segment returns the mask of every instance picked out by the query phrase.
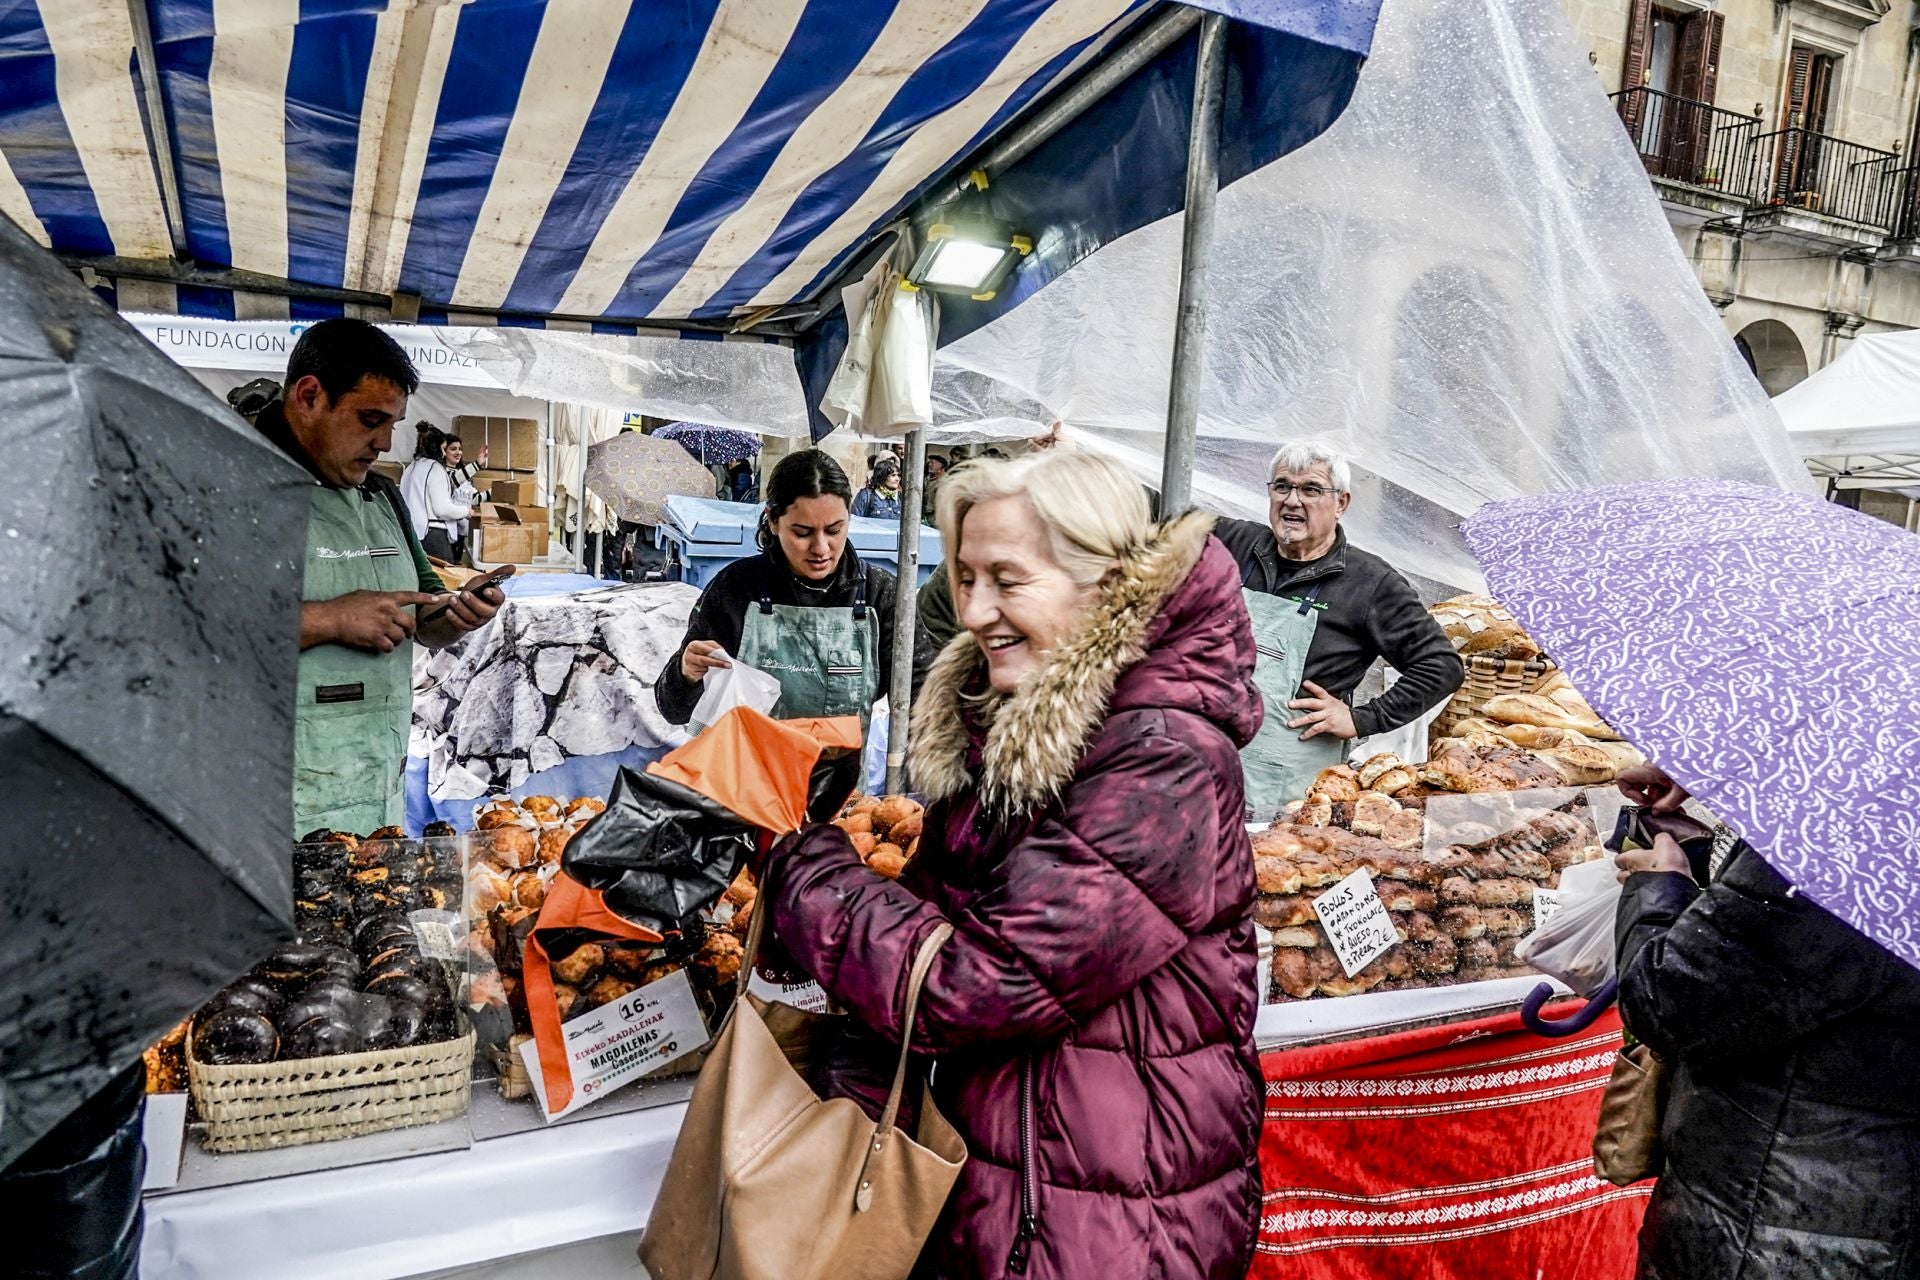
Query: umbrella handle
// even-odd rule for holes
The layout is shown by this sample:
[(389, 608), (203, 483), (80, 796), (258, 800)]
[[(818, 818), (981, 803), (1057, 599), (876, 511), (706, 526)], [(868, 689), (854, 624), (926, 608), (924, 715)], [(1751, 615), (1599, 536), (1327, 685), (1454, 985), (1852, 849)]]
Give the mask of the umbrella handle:
[(1540, 1036), (1555, 1038), (1577, 1034), (1589, 1026), (1616, 1001), (1619, 983), (1617, 978), (1612, 978), (1595, 991), (1582, 1008), (1563, 1018), (1547, 1019), (1541, 1016), (1541, 1010), (1555, 995), (1555, 988), (1549, 983), (1539, 983), (1527, 996), (1520, 1009), (1520, 1019), (1527, 1029)]

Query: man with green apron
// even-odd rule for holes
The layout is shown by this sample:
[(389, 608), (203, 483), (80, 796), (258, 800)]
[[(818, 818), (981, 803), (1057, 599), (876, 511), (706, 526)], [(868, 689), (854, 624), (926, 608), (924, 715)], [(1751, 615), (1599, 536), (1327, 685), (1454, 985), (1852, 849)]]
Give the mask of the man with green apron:
[(409, 358), (390, 336), (359, 320), (335, 319), (306, 328), (291, 354), (283, 397), (266, 405), (253, 420), (262, 434), (310, 471), (315, 481), (309, 516), (300, 627), (299, 691), (295, 711), (294, 836), (323, 828), (362, 834), (403, 820), (403, 775), (410, 723), (412, 641), (442, 647), (490, 620), (503, 600), (497, 589), (448, 596), (414, 537), (395, 484), (371, 471), (372, 463), (391, 448), (392, 432), (419, 380)]
[[(1266, 716), (1257, 737), (1242, 753), (1249, 813), (1263, 822), (1304, 794), (1318, 771), (1343, 760), (1355, 741), (1408, 724), (1450, 696), (1464, 680), (1464, 668), (1446, 636), (1403, 577), (1379, 558), (1349, 544), (1339, 522), (1351, 502), (1349, 470), (1343, 459), (1319, 445), (1283, 445), (1271, 465), (1269, 523), (1223, 519), (1215, 531), (1239, 562), (1257, 649), (1255, 680), (1263, 695)], [(1353, 692), (1375, 660), (1382, 657), (1400, 674), (1396, 684), (1361, 707), (1351, 705)]]

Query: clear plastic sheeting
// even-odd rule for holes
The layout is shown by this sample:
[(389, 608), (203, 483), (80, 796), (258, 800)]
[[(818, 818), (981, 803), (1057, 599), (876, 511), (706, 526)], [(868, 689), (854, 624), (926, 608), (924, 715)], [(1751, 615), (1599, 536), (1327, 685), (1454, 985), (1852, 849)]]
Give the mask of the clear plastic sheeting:
[[(1320, 139), (1222, 190), (1217, 209), (1194, 490), (1197, 503), (1240, 515), (1263, 514), (1267, 457), (1282, 439), (1318, 439), (1343, 451), (1371, 477), (1347, 518), (1357, 540), (1414, 573), (1468, 587), (1480, 580), (1454, 526), (1486, 501), (1528, 493), (1689, 474), (1711, 474), (1802, 488), (1811, 484), (1759, 384), (1753, 380), (1679, 250), (1635, 153), (1553, 0), (1398, 0), (1385, 6), (1374, 48), (1347, 113)], [(934, 376), (942, 429), (1025, 416), (1039, 433), (1056, 416), (1157, 483), (1163, 449), (1182, 229), (1176, 215), (1109, 244), (1008, 314), (942, 350)]]
[(516, 394), (747, 430), (784, 438), (809, 436), (808, 415), (791, 348), (757, 341), (697, 341), (665, 336), (621, 336), (510, 328), (472, 328), (446, 338), (447, 345), (476, 362)]

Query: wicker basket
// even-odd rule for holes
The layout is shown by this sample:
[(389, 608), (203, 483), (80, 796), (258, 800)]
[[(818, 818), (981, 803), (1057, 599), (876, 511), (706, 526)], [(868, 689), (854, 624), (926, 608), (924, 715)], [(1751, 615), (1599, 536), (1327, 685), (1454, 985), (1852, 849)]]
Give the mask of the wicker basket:
[(252, 1065), (219, 1066), (202, 1063), (188, 1050), (190, 1094), (205, 1125), (204, 1146), (215, 1153), (251, 1151), (331, 1140), (448, 1120), (464, 1113), (468, 1106), (475, 1037), (472, 1031), (460, 1038), (412, 1047)]
[(1498, 695), (1532, 693), (1557, 669), (1549, 659), (1519, 660), (1490, 658), (1468, 654), (1462, 658), (1465, 668), (1465, 680), (1433, 723), (1429, 738), (1436, 740), (1450, 735), (1459, 721), (1477, 715), (1489, 700)]

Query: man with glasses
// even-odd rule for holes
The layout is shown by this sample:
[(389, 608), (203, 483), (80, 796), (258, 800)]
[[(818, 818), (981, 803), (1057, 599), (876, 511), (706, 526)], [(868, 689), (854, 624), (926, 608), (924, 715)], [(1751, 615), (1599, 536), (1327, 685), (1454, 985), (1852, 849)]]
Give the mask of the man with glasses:
[[(1464, 680), (1464, 669), (1451, 644), (1402, 576), (1381, 559), (1350, 544), (1339, 524), (1351, 501), (1349, 468), (1337, 454), (1316, 444), (1292, 443), (1278, 450), (1271, 465), (1269, 522), (1222, 520), (1215, 531), (1238, 561), (1258, 651), (1255, 679), (1265, 699), (1266, 719), (1256, 739), (1242, 752), (1248, 807), (1257, 820), (1267, 820), (1288, 803), (1301, 798), (1319, 770), (1344, 760), (1354, 740), (1402, 727), (1449, 697)], [(1400, 674), (1397, 684), (1362, 706), (1350, 705), (1354, 690), (1376, 658), (1383, 658)]]

